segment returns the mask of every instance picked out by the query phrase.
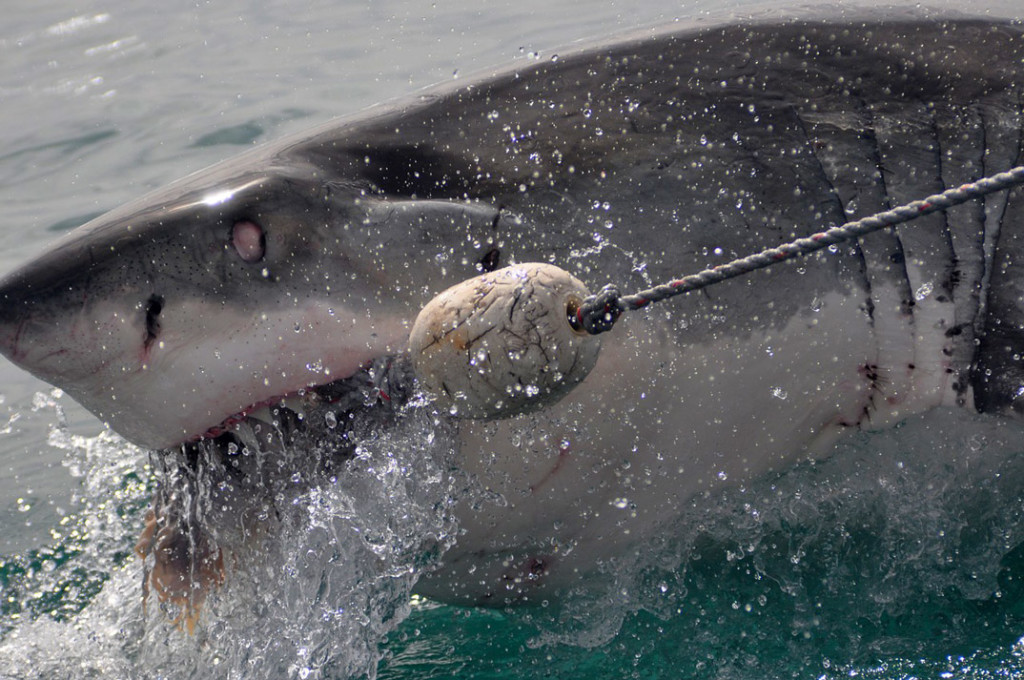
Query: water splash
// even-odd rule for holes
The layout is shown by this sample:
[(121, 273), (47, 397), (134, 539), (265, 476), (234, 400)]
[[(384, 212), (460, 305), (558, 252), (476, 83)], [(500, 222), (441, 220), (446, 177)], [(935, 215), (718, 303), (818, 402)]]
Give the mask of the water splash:
[(258, 542), (259, 559), (232, 565), (227, 581), (205, 602), (197, 632), (189, 637), (170, 624), (167, 607), (142, 607), (142, 569), (131, 551), (153, 488), (164, 481), (159, 463), (108, 434), (77, 438), (56, 427), (50, 440), (82, 476), (81, 504), (50, 547), (3, 560), (4, 607), (11, 597), (21, 610), (3, 609), (0, 677), (248, 678), (253, 677), (343, 678), (502, 677), (780, 677), (1011, 676), (1024, 670), (1019, 643), (1024, 626), (1024, 463), (1020, 425), (957, 411), (930, 414), (884, 432), (856, 434), (830, 454), (746, 486), (726, 485), (694, 502), (643, 550), (609, 561), (560, 600), (502, 611), (443, 606), (410, 597), (419, 574), (432, 568), (459, 531), (450, 513), (455, 504), (482, 494), (450, 467), (450, 433), (424, 409), (410, 411), (386, 434), (357, 428), (355, 454), (320, 483), (311, 484), (310, 470), (296, 464), (301, 479), (283, 478), (275, 490), (274, 537)]
[[(296, 447), (268, 455), (246, 449), (235, 454), (236, 459), (248, 458), (264, 473), (286, 470), (264, 495), (253, 496), (230, 459), (189, 467), (188, 452), (166, 453), (153, 460), (108, 432), (92, 438), (71, 436), (58, 425), (49, 442), (66, 452), (68, 466), (82, 476), (85, 502), (40, 568), (37, 555), (4, 562), (3, 594), (18, 603), (20, 612), (5, 611), (0, 666), (4, 678), (66, 677), (257, 678), (375, 677), (381, 639), (409, 614), (412, 588), (455, 538), (457, 529), (451, 510), (468, 483), (451, 467), (452, 431), (428, 409), (413, 406), (401, 412), (384, 432), (367, 421), (347, 431), (357, 454), (334, 465), (322, 465), (333, 452)], [(175, 493), (189, 511), (174, 520), (199, 522), (226, 549), (224, 584), (210, 589), (198, 610), (198, 622), (191, 636), (174, 623), (181, 609), (143, 593), (143, 570), (132, 550), (152, 490)], [(247, 423), (254, 430), (274, 430), (272, 424)], [(245, 492), (245, 498), (229, 493), (232, 486)]]

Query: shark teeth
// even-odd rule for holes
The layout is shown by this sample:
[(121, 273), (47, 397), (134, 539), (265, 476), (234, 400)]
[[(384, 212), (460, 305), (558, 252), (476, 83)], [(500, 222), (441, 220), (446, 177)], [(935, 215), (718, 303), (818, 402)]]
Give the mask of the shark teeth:
[(262, 405), (252, 410), (245, 412), (245, 417), (260, 420), (269, 424), (276, 424), (280, 419), (281, 408), (288, 409), (297, 415), (299, 419), (304, 419), (309, 408), (316, 405), (312, 402), (320, 402), (313, 392), (303, 395), (291, 395), (276, 399), (271, 403)]
[(340, 412), (370, 407), (379, 403), (386, 403), (395, 408), (406, 402), (413, 392), (413, 375), (411, 365), (407, 357), (386, 356), (375, 359), (351, 376), (318, 386), (313, 386), (288, 394), (269, 398), (256, 403), (227, 418), (221, 423), (194, 437), (190, 441), (216, 438), (236, 428), (240, 423), (253, 419), (276, 426), (286, 417), (302, 421), (311, 412), (326, 405)]

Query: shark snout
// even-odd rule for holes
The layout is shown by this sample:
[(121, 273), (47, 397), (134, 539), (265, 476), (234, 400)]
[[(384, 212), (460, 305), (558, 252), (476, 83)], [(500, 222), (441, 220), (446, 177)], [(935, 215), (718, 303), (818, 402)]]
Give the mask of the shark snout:
[(68, 386), (87, 379), (114, 364), (123, 364), (131, 357), (133, 345), (142, 345), (146, 337), (146, 299), (126, 291), (109, 290), (101, 296), (95, 289), (103, 288), (102, 282), (92, 275), (87, 266), (57, 261), (49, 254), (0, 279), (0, 353), (39, 378), (62, 386)]
[[(83, 308), (48, 307), (42, 303), (34, 305), (27, 304), (0, 312), (0, 352), (15, 363), (41, 379), (58, 384), (66, 384), (87, 378), (129, 355), (132, 342), (143, 343), (140, 331), (128, 316), (115, 310), (87, 310)], [(90, 311), (100, 312), (94, 316)]]

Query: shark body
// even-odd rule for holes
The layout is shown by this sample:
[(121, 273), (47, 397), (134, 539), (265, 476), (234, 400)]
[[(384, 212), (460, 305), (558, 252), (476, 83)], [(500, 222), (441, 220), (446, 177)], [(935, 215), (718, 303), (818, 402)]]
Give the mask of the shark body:
[[(1021, 154), (1024, 30), (1010, 21), (892, 12), (696, 23), (640, 34), (384, 105), (229, 160), (94, 220), (0, 282), (0, 351), (19, 366), (60, 387), (128, 440), (152, 449), (174, 449), (231, 435), (232, 427), (261, 409), (337, 384), (383, 357), (402, 353), (417, 311), (444, 288), (507, 263), (538, 261), (559, 265), (590, 285), (639, 289), (1018, 165)], [(420, 588), (434, 597), (461, 602), (506, 602), (565, 587), (662, 531), (692, 498), (720, 484), (752, 479), (824, 450), (844, 431), (885, 426), (940, 405), (1011, 415), (1024, 405), (1024, 194), (1016, 190), (958, 208), (628, 316), (606, 337), (598, 365), (574, 392), (544, 413), (491, 422), (459, 422), (457, 464), (505, 502), (463, 508), (459, 541)]]

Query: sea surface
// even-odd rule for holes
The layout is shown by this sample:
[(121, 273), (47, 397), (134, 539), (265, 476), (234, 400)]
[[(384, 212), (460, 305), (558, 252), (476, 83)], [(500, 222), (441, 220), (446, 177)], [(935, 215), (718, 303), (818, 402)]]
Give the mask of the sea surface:
[[(429, 446), (414, 421), (376, 443), (378, 456), (395, 467), (367, 469), (361, 487), (309, 497), (305, 528), (275, 556), (291, 571), (244, 595), (259, 608), (212, 604), (208, 628), (191, 637), (141, 607), (141, 566), (132, 551), (152, 490), (156, 459), (120, 440), (61, 393), (0, 360), (0, 678), (220, 678), (329, 677), (428, 678), (1024, 678), (1024, 425), (951, 411), (911, 419), (894, 429), (849, 437), (827, 458), (700, 499), (641, 563), (623, 564), (620, 582), (573, 602), (507, 610), (457, 608), (407, 596), (416, 575), (416, 556), (394, 543), (369, 556), (394, 576), (383, 590), (357, 549), (336, 555), (350, 569), (329, 584), (338, 593), (334, 610), (313, 612), (304, 605), (318, 588), (299, 553), (342, 541), (344, 531), (384, 530), (372, 518), (404, 513), (408, 532), (452, 530), (432, 502), (459, 484), (419, 454)], [(511, 62), (550, 59), (576, 42), (712, 13), (747, 12), (764, 2), (582, 0), (309, 2), (305, 0), (139, 3), (122, 0), (44, 0), (5, 7), (0, 33), (0, 273), (41, 252), (62, 233), (123, 202), (247, 148), (438, 82), (466, 77)], [(361, 509), (339, 529), (340, 507)], [(396, 484), (395, 469), (422, 481)]]

